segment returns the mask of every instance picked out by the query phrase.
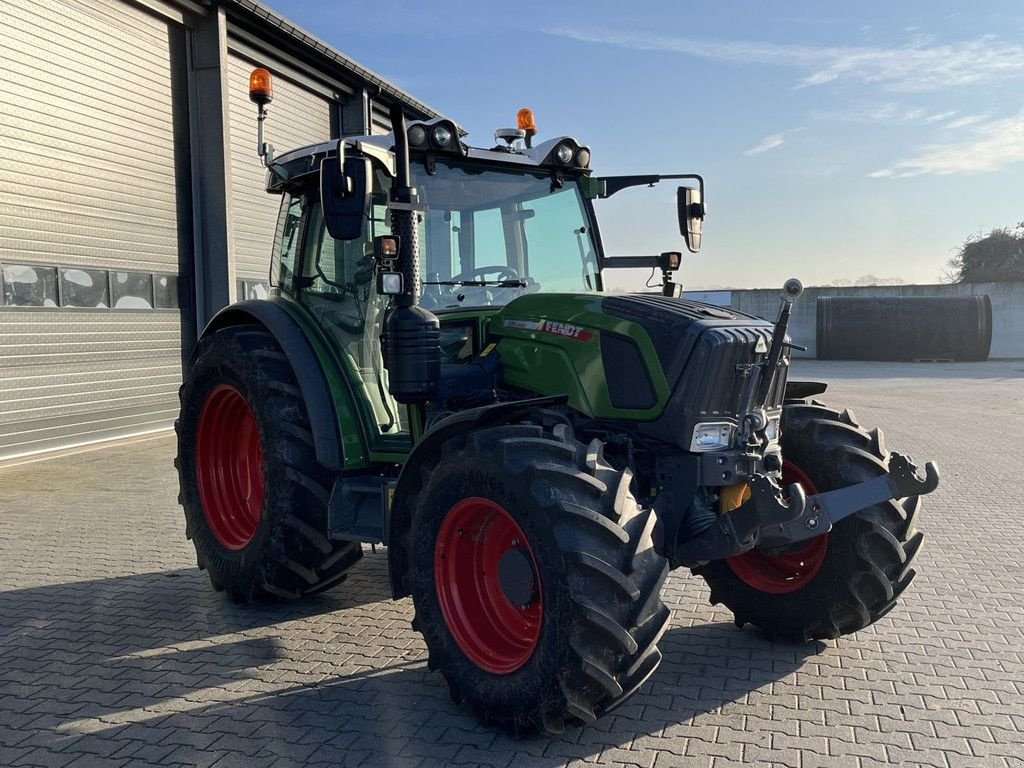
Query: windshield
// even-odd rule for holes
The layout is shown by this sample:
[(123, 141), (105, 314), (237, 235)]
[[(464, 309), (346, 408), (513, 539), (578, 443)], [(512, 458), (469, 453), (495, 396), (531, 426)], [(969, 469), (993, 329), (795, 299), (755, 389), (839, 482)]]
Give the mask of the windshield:
[(597, 290), (598, 265), (589, 222), (578, 185), (573, 179), (566, 179), (561, 187), (553, 186), (550, 173), (453, 165), (437, 162), (435, 174), (428, 174), (421, 163), (413, 165), (413, 180), (424, 208), (420, 228), (421, 268), (421, 305), (437, 309), (476, 306), (502, 305), (527, 292), (588, 292)]

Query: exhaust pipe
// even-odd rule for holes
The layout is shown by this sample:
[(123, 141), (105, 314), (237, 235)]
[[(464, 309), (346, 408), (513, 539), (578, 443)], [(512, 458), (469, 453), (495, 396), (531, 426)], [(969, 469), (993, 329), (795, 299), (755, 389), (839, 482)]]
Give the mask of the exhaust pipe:
[(404, 292), (394, 297), (394, 306), (386, 317), (382, 339), (384, 364), (389, 374), (389, 390), (398, 402), (405, 404), (424, 403), (437, 395), (440, 382), (440, 337), (439, 320), (435, 315), (417, 304), (420, 287), (418, 198), (415, 188), (411, 186), (410, 160), (405, 115), (400, 105), (391, 106), (390, 117), (395, 137), (396, 175), (391, 192), (392, 233), (399, 239), (399, 267), (403, 276)]

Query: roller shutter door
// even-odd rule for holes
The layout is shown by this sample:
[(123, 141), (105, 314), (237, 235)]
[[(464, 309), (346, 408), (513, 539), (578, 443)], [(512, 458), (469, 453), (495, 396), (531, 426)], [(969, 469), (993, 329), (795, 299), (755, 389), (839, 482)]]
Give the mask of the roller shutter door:
[[(257, 65), (231, 52), (228, 69), (228, 100), (230, 116), (229, 134), (232, 175), (232, 226), (236, 278), (267, 282), (272, 242), (281, 198), (266, 192), (266, 172), (256, 155), (257, 133), (255, 105), (249, 100), (247, 87), (250, 70)], [(274, 97), (265, 127), (267, 141), (273, 145), (278, 153), (327, 140), (331, 135), (331, 102), (274, 73)]]
[(176, 150), (171, 87), (181, 88), (180, 30), (134, 6), (117, 0), (5, 0), (0, 18), (0, 71), (4, 72), (0, 135), (5, 157), (0, 172), (0, 458), (168, 427), (176, 414), (181, 365), (181, 312), (175, 309), (180, 246), (188, 240), (176, 177), (184, 158)]

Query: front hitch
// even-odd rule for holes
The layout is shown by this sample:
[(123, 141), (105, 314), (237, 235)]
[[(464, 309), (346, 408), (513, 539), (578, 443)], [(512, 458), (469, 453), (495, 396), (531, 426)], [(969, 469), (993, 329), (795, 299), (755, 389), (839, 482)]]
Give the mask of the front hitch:
[(909, 458), (894, 452), (890, 454), (887, 474), (838, 490), (807, 496), (799, 484), (790, 485), (785, 494), (773, 478), (764, 474), (756, 474), (749, 484), (750, 497), (738, 507), (719, 516), (716, 522), (698, 536), (677, 545), (674, 561), (689, 564), (731, 557), (757, 547), (772, 553), (827, 532), (842, 519), (884, 501), (931, 493), (938, 487), (940, 479), (939, 470), (932, 461), (925, 464), (925, 478), (918, 477), (917, 468)]

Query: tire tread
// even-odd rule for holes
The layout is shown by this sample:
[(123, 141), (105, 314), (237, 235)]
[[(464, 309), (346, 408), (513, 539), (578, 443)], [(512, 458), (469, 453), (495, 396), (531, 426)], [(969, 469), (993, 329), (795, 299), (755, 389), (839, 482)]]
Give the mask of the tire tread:
[[(693, 570), (708, 582), (713, 604), (722, 603), (733, 611), (737, 625), (754, 624), (770, 635), (789, 638), (799, 642), (815, 639), (833, 639), (867, 627), (889, 612), (915, 575), (912, 563), (921, 549), (923, 534), (915, 533), (914, 520), (922, 504), (917, 496), (880, 503), (840, 521), (830, 535), (825, 569), (832, 558), (843, 558), (845, 571), (818, 578), (795, 592), (779, 595), (761, 592), (743, 583), (725, 561), (715, 561)], [(817, 476), (828, 481), (818, 491), (826, 491), (867, 480), (885, 473), (888, 454), (881, 429), (864, 430), (850, 410), (837, 411), (816, 402), (788, 401), (783, 408), (783, 452), (815, 480)]]
[[(309, 420), (297, 380), (280, 345), (272, 335), (260, 326), (234, 326), (221, 329), (199, 341), (190, 379), (178, 390), (183, 412), (176, 422), (179, 452), (175, 460), (180, 486), (179, 502), (184, 508), (186, 535), (196, 547), (198, 567), (207, 570), (214, 590), (225, 591), (236, 601), (292, 599), (324, 590), (343, 581), (349, 569), (363, 556), (359, 543), (330, 540), (326, 534), (326, 511), (332, 474), (317, 462)], [(291, 501), (276, 508), (265, 508), (261, 524), (269, 532), (259, 552), (252, 553), (251, 564), (241, 570), (229, 568), (230, 562), (211, 544), (194, 479), (194, 420), (200, 404), (191, 402), (215, 384), (223, 369), (267, 395), (262, 407), (253, 407), (263, 433), (269, 430), (274, 451), (264, 450), (264, 462), (276, 462), (286, 487), (283, 496)]]

